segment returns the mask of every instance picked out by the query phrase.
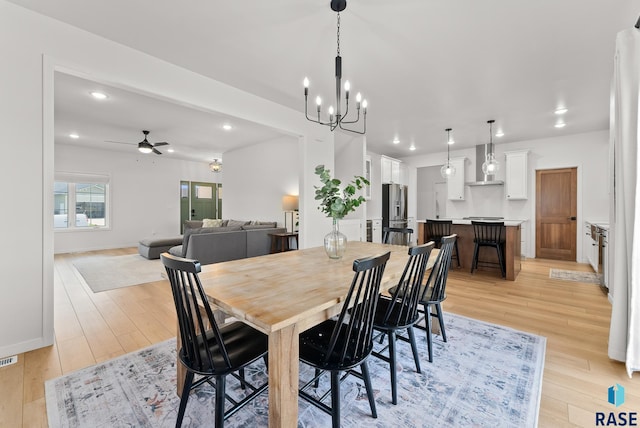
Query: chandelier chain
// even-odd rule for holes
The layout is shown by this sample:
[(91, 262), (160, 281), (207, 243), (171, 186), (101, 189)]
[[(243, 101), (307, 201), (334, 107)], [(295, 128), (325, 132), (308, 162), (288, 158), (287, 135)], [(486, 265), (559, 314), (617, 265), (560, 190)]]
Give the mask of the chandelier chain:
[(338, 11), (337, 16), (337, 56), (340, 56), (340, 14)]

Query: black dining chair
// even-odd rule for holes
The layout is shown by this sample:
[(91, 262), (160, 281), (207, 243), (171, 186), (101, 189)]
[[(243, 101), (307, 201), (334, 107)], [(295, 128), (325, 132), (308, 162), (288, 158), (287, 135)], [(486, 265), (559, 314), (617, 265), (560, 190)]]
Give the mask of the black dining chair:
[[(239, 410), (267, 388), (268, 382), (255, 386), (245, 381), (243, 369), (261, 358), (267, 359), (268, 339), (266, 335), (241, 322), (235, 322), (219, 327), (209, 304), (198, 275), (201, 270), (200, 262), (163, 253), (161, 258), (169, 279), (177, 314), (180, 336), (178, 358), (186, 371), (176, 423), (176, 428), (181, 426), (191, 390), (206, 382), (215, 388), (215, 428), (223, 428), (225, 420)], [(226, 396), (226, 378), (229, 374), (239, 380), (243, 389), (249, 388), (250, 392), (238, 401)], [(225, 404), (227, 397), (233, 405), (225, 411)], [(194, 382), (195, 375), (200, 377)]]
[(425, 321), (424, 327), (419, 324), (414, 325), (418, 328), (426, 330), (427, 345), (428, 351), (428, 361), (433, 363), (432, 340), (432, 317), (438, 318), (441, 334), (444, 342), (447, 341), (441, 304), (446, 298), (446, 287), (449, 269), (451, 264), (451, 258), (454, 245), (457, 239), (457, 235), (453, 234), (442, 238), (441, 245), (437, 258), (426, 283), (423, 287), (423, 292), (420, 299), (420, 304), (423, 308), (418, 311), (424, 315)]
[[(419, 358), (413, 326), (420, 319), (418, 311), (419, 301), (422, 296), (424, 276), (430, 254), (435, 245), (433, 241), (429, 243), (409, 248), (408, 253), (409, 257), (397, 286), (390, 290), (391, 297), (380, 295), (374, 321), (374, 329), (381, 332), (382, 336), (386, 335), (388, 340), (388, 355), (373, 350), (373, 355), (389, 363), (390, 369), (392, 396), (392, 403), (397, 405), (396, 339), (401, 339), (410, 342), (417, 372), (421, 373)], [(408, 339), (396, 333), (407, 329)]]
[[(504, 257), (504, 249), (505, 241), (503, 236), (504, 222), (491, 222), (471, 221), (474, 231), (474, 252), (471, 267), (471, 274), (478, 268), (479, 263), (485, 266), (493, 266), (498, 265), (500, 269), (502, 277), (506, 277), (506, 267)], [(479, 260), (479, 255), (481, 247), (490, 247), (495, 249), (497, 253), (498, 263), (484, 260)]]
[[(355, 260), (353, 264), (354, 276), (338, 317), (330, 319), (301, 333), (299, 337), (299, 355), (301, 361), (315, 368), (315, 377), (300, 388), (298, 395), (332, 416), (332, 426), (336, 428), (340, 427), (340, 373), (352, 374), (364, 381), (373, 418), (378, 418), (366, 359), (371, 354), (373, 347), (373, 323), (377, 305), (380, 285), (386, 264), (390, 256), (388, 252), (379, 256)], [(306, 391), (312, 384), (317, 387), (319, 378), (326, 371), (330, 372), (331, 386), (331, 406), (322, 401), (330, 392), (317, 398)], [(361, 373), (352, 370), (360, 365)]]
[[(426, 240), (430, 240), (436, 242), (436, 248), (440, 248), (441, 244), (441, 241), (443, 237), (451, 235), (451, 227), (453, 223), (452, 220), (428, 219), (427, 218), (426, 223), (427, 235)], [(457, 239), (454, 246), (455, 254), (452, 254), (452, 261), (455, 257), (458, 267), (461, 267), (459, 256)]]
[(392, 244), (398, 242), (402, 245), (410, 245), (413, 232), (412, 228), (383, 227), (383, 244)]

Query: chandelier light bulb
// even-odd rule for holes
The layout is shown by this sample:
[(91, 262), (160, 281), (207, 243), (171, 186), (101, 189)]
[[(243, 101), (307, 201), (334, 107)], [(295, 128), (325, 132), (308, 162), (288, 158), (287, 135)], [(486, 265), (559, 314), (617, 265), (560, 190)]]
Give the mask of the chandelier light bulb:
[(362, 97), (360, 92), (358, 92), (356, 96), (356, 100), (359, 104), (362, 100)]
[(320, 96), (317, 96), (316, 99), (316, 103), (318, 107), (321, 106), (322, 102), (322, 100)]
[(309, 86), (309, 81), (307, 77), (305, 77), (303, 81), (303, 84), (305, 88), (308, 88)]
[(346, 92), (350, 91), (350, 83), (349, 81), (345, 81), (344, 88)]
[(365, 109), (366, 111), (368, 104), (368, 103), (366, 99), (365, 98), (362, 102), (362, 106), (364, 110)]
[(333, 116), (334, 112), (334, 110), (333, 106), (329, 106), (328, 112), (330, 116)]

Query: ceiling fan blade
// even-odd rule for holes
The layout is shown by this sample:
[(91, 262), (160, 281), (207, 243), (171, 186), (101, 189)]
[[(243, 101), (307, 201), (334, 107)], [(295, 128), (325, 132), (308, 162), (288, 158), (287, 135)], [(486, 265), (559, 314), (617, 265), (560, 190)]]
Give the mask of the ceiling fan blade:
[(158, 142), (153, 144), (154, 147), (159, 146), (169, 145), (169, 143), (167, 142)]
[(136, 143), (132, 143), (122, 142), (116, 141), (104, 140), (105, 143), (109, 143), (124, 144), (129, 145), (138, 144)]
[(163, 153), (158, 150), (154, 148), (152, 149), (153, 153), (160, 155)]

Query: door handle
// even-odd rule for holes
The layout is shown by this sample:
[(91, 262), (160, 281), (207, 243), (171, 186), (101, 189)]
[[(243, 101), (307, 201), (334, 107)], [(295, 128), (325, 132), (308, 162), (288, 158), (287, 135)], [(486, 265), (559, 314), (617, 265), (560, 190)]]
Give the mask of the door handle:
[(567, 218), (570, 220), (574, 221), (578, 218), (576, 216), (572, 216)]

